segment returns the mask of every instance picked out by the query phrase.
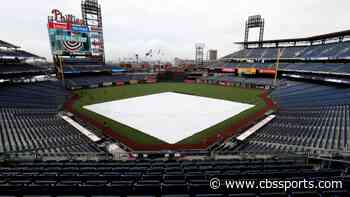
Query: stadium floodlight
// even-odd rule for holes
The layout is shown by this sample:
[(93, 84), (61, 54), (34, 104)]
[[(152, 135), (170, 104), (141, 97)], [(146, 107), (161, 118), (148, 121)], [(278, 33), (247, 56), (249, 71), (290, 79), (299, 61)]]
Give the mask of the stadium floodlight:
[[(245, 43), (245, 47), (249, 46), (247, 44), (247, 43), (249, 40), (249, 30), (252, 28), (258, 28), (260, 29), (259, 36), (259, 42), (262, 42), (263, 40), (264, 34), (264, 30), (265, 22), (264, 18), (261, 17), (261, 15), (255, 15), (253, 16), (249, 16), (247, 22), (246, 20), (245, 33), (245, 37), (244, 41)], [(259, 47), (262, 47), (262, 43), (259, 43)]]
[(204, 63), (204, 52), (205, 44), (203, 43), (196, 43), (195, 46), (196, 51), (195, 54), (195, 64), (198, 65), (203, 65)]

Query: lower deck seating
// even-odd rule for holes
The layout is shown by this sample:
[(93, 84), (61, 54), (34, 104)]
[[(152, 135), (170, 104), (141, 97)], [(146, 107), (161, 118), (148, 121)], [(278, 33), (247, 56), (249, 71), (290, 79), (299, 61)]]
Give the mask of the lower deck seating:
[(269, 87), (275, 87), (273, 86), (284, 84), (284, 82), (283, 80), (279, 80), (275, 83), (274, 79), (270, 78), (249, 78), (239, 77), (231, 75), (225, 75), (223, 76), (217, 76), (205, 77), (201, 78), (201, 80), (211, 84), (230, 83), (237, 86), (249, 88), (250, 87), (264, 87), (262, 88)]
[(0, 154), (17, 154), (21, 153), (26, 154), (35, 154), (51, 156), (64, 156), (76, 154), (104, 154), (105, 152), (76, 129), (65, 121), (58, 115), (58, 111), (69, 94), (64, 89), (59, 82), (46, 82), (41, 83), (22, 85), (17, 85), (1, 87), (0, 98)]
[(20, 107), (27, 108), (50, 109), (56, 109), (63, 104), (69, 95), (69, 94), (62, 86), (61, 82), (55, 81), (48, 82), (43, 82), (31, 84), (18, 84), (12, 85), (0, 86), (0, 107)]
[(350, 134), (350, 88), (330, 86), (308, 83), (299, 83), (288, 81), (288, 85), (283, 87), (279, 87), (271, 93), (271, 97), (276, 101), (279, 108), (275, 119), (248, 138), (243, 142), (234, 141), (229, 145), (221, 145), (218, 149), (219, 152), (227, 154), (237, 152), (242, 152), (263, 153), (276, 151), (277, 152), (295, 152), (302, 153), (307, 152), (319, 154), (338, 153), (349, 152)]
[(300, 63), (298, 64), (281, 64), (280, 69), (281, 70), (303, 71), (314, 72), (319, 72), (338, 73), (344, 73), (349, 74), (350, 72), (350, 65), (348, 64), (331, 64), (311, 63)]
[(67, 87), (71, 89), (79, 88), (84, 87), (97, 86), (95, 87), (103, 86), (104, 83), (114, 83), (121, 82), (126, 83), (132, 80), (142, 81), (146, 81), (150, 76), (154, 78), (155, 77), (154, 75), (144, 74), (132, 74), (127, 74), (108, 75), (104, 76), (87, 76), (71, 78), (67, 80)]
[(345, 152), (348, 151), (347, 147), (350, 141), (350, 123), (350, 105), (340, 105), (338, 106), (326, 106), (318, 108), (308, 108), (296, 110), (282, 110), (277, 113), (277, 118), (250, 138), (249, 141), (248, 146), (244, 146), (244, 149), (251, 152), (269, 149), (268, 147), (273, 147), (278, 150), (281, 151), (285, 150), (299, 152), (311, 152), (314, 150), (324, 151), (329, 150)]
[[(350, 178), (346, 174), (346, 168), (320, 168), (305, 164), (305, 159), (279, 159), (277, 160), (215, 160), (151, 161), (130, 161), (126, 162), (110, 161), (55, 161), (19, 162), (7, 164), (3, 163), (0, 166), (0, 195), (10, 195), (20, 197), (24, 195), (74, 196), (119, 196), (123, 197), (134, 196), (152, 196), (156, 197), (169, 195), (174, 197), (180, 196), (267, 196), (272, 193), (278, 193), (284, 196), (323, 196), (327, 193), (349, 195)], [(231, 190), (222, 189), (214, 190), (209, 187), (209, 182), (214, 177), (219, 179), (248, 180), (263, 180), (267, 179), (276, 180), (327, 180), (332, 176), (334, 180), (342, 181), (342, 188), (323, 190), (308, 190), (303, 188), (298, 191), (288, 191), (287, 193), (282, 190), (270, 189), (260, 190), (256, 188), (251, 189)]]

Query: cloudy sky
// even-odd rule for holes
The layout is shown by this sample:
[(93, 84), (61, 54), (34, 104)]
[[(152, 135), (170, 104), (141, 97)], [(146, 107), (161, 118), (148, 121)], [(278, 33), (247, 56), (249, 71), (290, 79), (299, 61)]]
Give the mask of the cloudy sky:
[[(194, 58), (194, 44), (200, 42), (205, 43), (207, 48), (218, 50), (219, 56), (223, 56), (238, 49), (238, 46), (233, 46), (233, 41), (242, 41), (244, 32), (244, 22), (249, 15), (262, 14), (266, 21), (265, 28), (265, 39), (287, 38), (308, 36), (350, 29), (349, 19), (350, 15), (348, 8), (350, 4), (350, 0), (292, 0), (288, 1), (282, 0), (100, 0), (103, 16), (106, 54), (107, 60), (117, 60), (121, 58), (130, 57), (137, 53), (144, 54), (150, 49), (161, 49), (164, 54), (163, 59), (171, 60), (175, 57)], [(25, 49), (50, 59), (50, 50), (46, 25), (51, 9), (56, 8), (63, 12), (81, 16), (80, 0), (37, 0), (33, 1), (17, 0), (1, 0), (0, 15), (1, 26), (0, 39), (19, 45)], [(251, 32), (251, 40), (257, 39), (258, 34), (256, 30)]]

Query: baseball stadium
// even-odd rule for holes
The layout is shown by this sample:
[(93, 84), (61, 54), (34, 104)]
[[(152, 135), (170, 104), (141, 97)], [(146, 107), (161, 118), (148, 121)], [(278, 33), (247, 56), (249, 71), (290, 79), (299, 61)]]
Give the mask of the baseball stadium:
[[(195, 57), (193, 61), (184, 61), (178, 65), (167, 62), (144, 62), (136, 54), (136, 60), (115, 63), (106, 61), (102, 11), (103, 3), (96, 0), (81, 0), (81, 17), (63, 13), (58, 9), (52, 9), (46, 19), (52, 62), (43, 57), (7, 41), (0, 40), (0, 197), (239, 197), (350, 197), (350, 106), (350, 30), (286, 39), (264, 39), (266, 20), (260, 15), (249, 16), (245, 22), (244, 41), (234, 42), (239, 49), (218, 59), (216, 51), (209, 51), (209, 58), (205, 59), (204, 44), (194, 43)], [(259, 29), (258, 41), (249, 41), (250, 29)], [(144, 56), (151, 56), (155, 50), (151, 50)]]

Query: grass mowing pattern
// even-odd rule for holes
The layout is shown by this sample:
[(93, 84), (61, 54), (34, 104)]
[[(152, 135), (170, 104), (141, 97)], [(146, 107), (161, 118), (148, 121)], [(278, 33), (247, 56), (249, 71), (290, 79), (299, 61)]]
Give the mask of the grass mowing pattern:
[(153, 145), (160, 144), (166, 143), (135, 129), (122, 124), (105, 117), (99, 115), (93, 112), (83, 109), (83, 106), (117, 100), (125, 99), (133, 97), (142, 96), (166, 92), (174, 92), (193, 95), (232, 101), (251, 104), (256, 106), (218, 124), (181, 141), (177, 144), (195, 144), (200, 143), (207, 137), (212, 136), (228, 128), (245, 117), (255, 113), (265, 107), (265, 102), (260, 98), (261, 90), (251, 89), (244, 89), (236, 87), (228, 87), (203, 84), (168, 83), (158, 83), (156, 84), (144, 84), (120, 86), (95, 89), (81, 90), (76, 91), (75, 93), (80, 96), (80, 99), (74, 103), (74, 109), (97, 120), (114, 131), (140, 144), (151, 144)]

